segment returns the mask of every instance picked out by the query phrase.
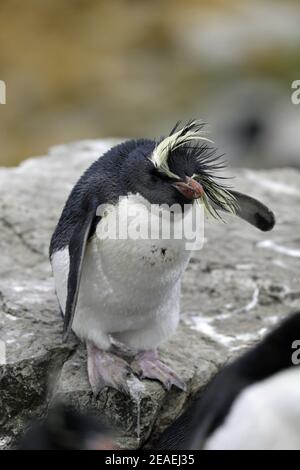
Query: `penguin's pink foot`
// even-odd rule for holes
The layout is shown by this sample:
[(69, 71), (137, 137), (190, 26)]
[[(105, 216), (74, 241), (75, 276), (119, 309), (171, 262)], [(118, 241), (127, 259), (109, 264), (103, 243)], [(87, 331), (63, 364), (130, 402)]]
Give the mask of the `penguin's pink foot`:
[(87, 343), (88, 365), (88, 375), (90, 384), (94, 395), (97, 396), (102, 389), (106, 387), (110, 387), (128, 395), (130, 393), (129, 388), (127, 383), (127, 379), (131, 372), (130, 366), (128, 365), (126, 361), (112, 353), (99, 349), (91, 343)]
[(131, 365), (132, 370), (141, 378), (146, 378), (150, 379), (157, 380), (163, 385), (165, 389), (169, 391), (173, 385), (181, 390), (186, 391), (186, 385), (175, 373), (175, 372), (160, 360), (156, 351), (152, 350), (144, 351), (137, 354), (134, 360)]

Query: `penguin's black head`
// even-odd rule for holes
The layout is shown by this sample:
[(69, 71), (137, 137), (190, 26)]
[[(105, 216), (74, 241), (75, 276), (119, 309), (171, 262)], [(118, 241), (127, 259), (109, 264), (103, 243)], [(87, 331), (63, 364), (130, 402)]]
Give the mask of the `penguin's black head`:
[(84, 414), (80, 413), (73, 408), (63, 404), (57, 404), (54, 408), (50, 410), (47, 418), (42, 421), (34, 423), (24, 435), (19, 444), (18, 449), (23, 450), (108, 450), (119, 449), (113, 438), (113, 433), (106, 425), (93, 415)]
[(152, 204), (164, 204), (171, 206), (178, 203), (182, 206), (191, 204), (196, 200), (203, 203), (210, 213), (216, 213), (215, 207), (232, 212), (234, 211), (234, 198), (224, 185), (219, 182), (215, 172), (223, 168), (223, 164), (215, 154), (215, 150), (211, 141), (204, 136), (202, 132), (203, 125), (197, 121), (192, 121), (178, 131), (178, 125), (172, 130), (169, 136), (156, 143), (152, 141), (145, 141), (134, 149), (127, 158), (123, 168), (123, 178), (126, 183), (128, 191), (140, 194)]

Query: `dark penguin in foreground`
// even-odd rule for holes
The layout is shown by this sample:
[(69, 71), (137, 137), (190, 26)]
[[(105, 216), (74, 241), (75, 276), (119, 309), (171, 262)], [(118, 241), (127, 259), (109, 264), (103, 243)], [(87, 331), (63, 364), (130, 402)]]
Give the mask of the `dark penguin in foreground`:
[(80, 413), (73, 408), (64, 404), (60, 404), (50, 410), (47, 418), (38, 422), (32, 424), (21, 440), (17, 448), (19, 450), (109, 450), (118, 449), (111, 432), (106, 425), (93, 415), (84, 414)]
[(299, 402), (300, 380), (300, 311), (284, 321), (273, 331), (266, 336), (259, 344), (219, 372), (200, 396), (181, 417), (164, 432), (157, 447), (161, 449), (192, 450), (202, 449), (209, 450), (263, 450), (300, 449), (300, 411)]
[[(210, 140), (205, 137), (200, 122), (192, 121), (182, 128), (175, 127), (169, 136), (158, 141), (141, 139), (128, 141), (114, 147), (91, 165), (74, 187), (67, 201), (51, 240), (50, 255), (58, 299), (64, 319), (64, 338), (66, 339), (71, 329), (87, 346), (89, 379), (95, 395), (106, 385), (128, 392), (127, 378), (132, 372), (142, 377), (158, 380), (168, 389), (173, 385), (185, 390), (185, 385), (179, 377), (159, 359), (155, 349), (175, 332), (179, 319), (179, 307), (181, 276), (187, 266), (191, 253), (186, 247), (186, 239), (169, 236), (169, 240), (160, 233), (156, 238), (116, 237), (115, 226), (121, 227), (124, 232), (135, 219), (125, 215), (135, 213), (142, 232), (149, 229), (149, 220), (153, 223), (151, 212), (154, 205), (163, 206), (169, 214), (174, 206), (180, 208), (181, 218), (192, 208), (195, 201), (203, 205), (210, 214), (219, 218), (219, 210), (236, 214), (261, 230), (270, 230), (274, 224), (274, 217), (267, 207), (253, 198), (229, 189), (216, 173), (223, 167)], [(130, 364), (120, 354), (119, 344), (132, 351), (133, 359)]]

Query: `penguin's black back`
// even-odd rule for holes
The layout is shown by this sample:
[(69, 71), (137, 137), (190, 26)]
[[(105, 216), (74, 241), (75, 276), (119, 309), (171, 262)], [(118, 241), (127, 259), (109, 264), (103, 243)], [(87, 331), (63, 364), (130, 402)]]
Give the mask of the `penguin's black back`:
[[(93, 163), (83, 174), (73, 188), (67, 200), (58, 223), (52, 236), (49, 251), (50, 257), (55, 252), (62, 249), (69, 244), (72, 235), (75, 227), (79, 220), (84, 220), (88, 211), (93, 207), (97, 207), (101, 204), (110, 203), (115, 203), (120, 196), (128, 195), (128, 190), (124, 181), (120, 177), (120, 172), (123, 165), (129, 155), (139, 147), (143, 149), (141, 153), (141, 159), (145, 153), (151, 154), (156, 144), (155, 141), (146, 139), (138, 139), (126, 141), (113, 147), (107, 152)], [(90, 236), (94, 233), (99, 218), (96, 217), (91, 229)]]
[(106, 425), (93, 415), (85, 414), (80, 413), (70, 406), (63, 405), (59, 405), (49, 412), (49, 416), (44, 420), (32, 424), (21, 439), (17, 448), (19, 450), (84, 450), (88, 440), (96, 437), (104, 441), (110, 437), (111, 430)]

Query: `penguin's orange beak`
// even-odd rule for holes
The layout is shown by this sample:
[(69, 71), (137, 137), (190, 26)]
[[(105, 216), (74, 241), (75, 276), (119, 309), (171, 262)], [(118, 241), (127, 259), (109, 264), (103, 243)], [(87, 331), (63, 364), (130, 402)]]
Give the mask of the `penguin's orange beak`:
[(174, 183), (171, 185), (175, 188), (186, 198), (192, 200), (197, 199), (203, 196), (204, 192), (204, 190), (201, 184), (192, 178), (187, 176), (185, 182), (182, 181)]

